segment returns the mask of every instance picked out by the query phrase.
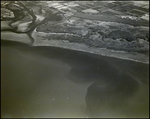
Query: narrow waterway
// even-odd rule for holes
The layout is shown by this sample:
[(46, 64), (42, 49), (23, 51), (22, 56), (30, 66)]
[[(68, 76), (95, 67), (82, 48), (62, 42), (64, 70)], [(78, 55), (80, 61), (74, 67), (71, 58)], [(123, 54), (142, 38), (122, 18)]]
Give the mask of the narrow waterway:
[(107, 57), (63, 49), (59, 48), (47, 47), (31, 47), (21, 43), (5, 41), (1, 41), (1, 111), (2, 117), (149, 117), (149, 111), (149, 65), (115, 58)]

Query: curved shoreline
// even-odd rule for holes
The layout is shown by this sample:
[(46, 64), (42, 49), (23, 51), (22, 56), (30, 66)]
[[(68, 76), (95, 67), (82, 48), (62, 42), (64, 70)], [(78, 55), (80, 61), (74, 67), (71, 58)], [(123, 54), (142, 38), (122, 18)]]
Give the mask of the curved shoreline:
[(29, 38), (25, 40), (20, 41), (20, 40), (15, 39), (11, 40), (1, 40), (1, 42), (4, 41), (10, 42), (14, 41), (12, 42), (17, 42), (21, 43), (26, 44), (29, 46), (34, 47), (44, 47), (42, 46), (50, 47), (59, 48), (69, 50), (80, 52), (86, 53), (94, 55), (98, 55), (106, 57), (122, 59), (123, 60), (127, 60), (136, 62), (145, 64), (149, 64), (149, 56), (145, 54), (139, 53), (130, 52), (129, 54), (129, 52), (121, 51), (116, 51), (108, 49), (102, 48), (96, 48), (90, 47), (82, 43), (70, 43), (64, 40), (60, 41), (61, 40), (49, 40), (51, 41), (45, 40), (38, 40), (36, 36), (36, 41), (33, 45), (29, 44), (31, 43)]

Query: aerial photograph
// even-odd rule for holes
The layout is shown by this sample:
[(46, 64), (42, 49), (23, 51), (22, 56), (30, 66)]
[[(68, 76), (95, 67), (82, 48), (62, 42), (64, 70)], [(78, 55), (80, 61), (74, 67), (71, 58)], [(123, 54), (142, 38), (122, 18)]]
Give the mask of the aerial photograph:
[(129, 1), (111, 0), (71, 1), (52, 1), (46, 0), (22, 1), (1, 1), (1, 118), (149, 118), (149, 1), (139, 1), (127, 0)]

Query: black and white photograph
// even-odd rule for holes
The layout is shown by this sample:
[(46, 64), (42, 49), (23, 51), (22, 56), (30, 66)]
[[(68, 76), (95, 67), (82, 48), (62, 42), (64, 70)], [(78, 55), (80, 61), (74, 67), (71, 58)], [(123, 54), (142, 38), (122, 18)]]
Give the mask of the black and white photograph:
[(19, 0), (17, 1), (1, 1), (1, 118), (149, 118), (149, 1), (135, 1), (131, 0), (125, 1), (114, 0), (114, 1), (109, 0), (75, 1), (53, 1), (45, 0), (23, 1)]

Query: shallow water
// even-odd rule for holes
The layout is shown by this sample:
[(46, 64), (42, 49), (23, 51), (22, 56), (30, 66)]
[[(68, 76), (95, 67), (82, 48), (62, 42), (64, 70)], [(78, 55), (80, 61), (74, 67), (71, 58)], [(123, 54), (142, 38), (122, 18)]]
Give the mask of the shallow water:
[(56, 48), (48, 47), (31, 47), (24, 45), (20, 43), (10, 42), (3, 41), (1, 45), (1, 111), (2, 117), (149, 117), (149, 77), (148, 70), (149, 66), (145, 64), (114, 58), (100, 56), (91, 54)]

